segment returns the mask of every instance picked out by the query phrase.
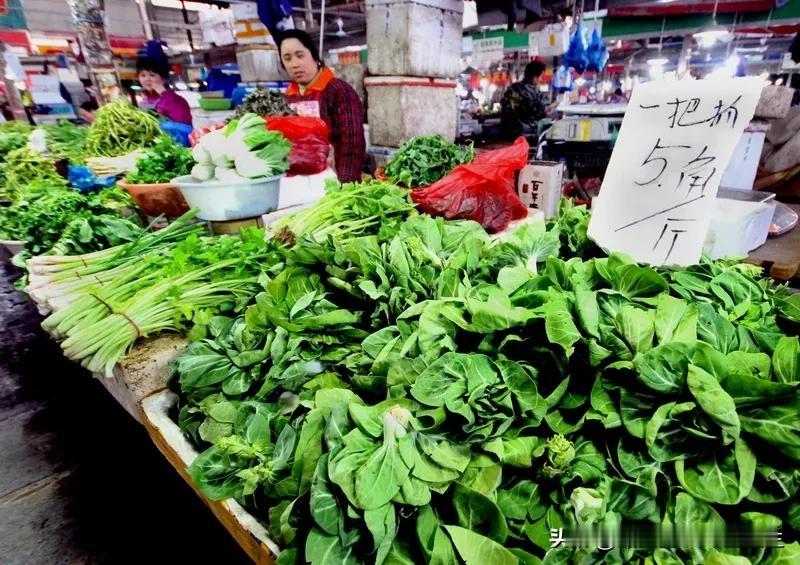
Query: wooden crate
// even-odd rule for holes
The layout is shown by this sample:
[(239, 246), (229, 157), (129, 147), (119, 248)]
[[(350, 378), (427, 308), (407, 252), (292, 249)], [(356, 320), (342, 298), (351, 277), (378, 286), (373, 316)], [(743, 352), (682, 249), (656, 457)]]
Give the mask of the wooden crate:
[(170, 418), (168, 413), (178, 400), (175, 394), (165, 390), (145, 398), (142, 403), (142, 411), (144, 424), (152, 440), (161, 452), (207, 506), (252, 560), (259, 565), (273, 565), (279, 552), (278, 546), (270, 539), (266, 528), (233, 499), (222, 501), (211, 501), (195, 486), (186, 469), (198, 455), (196, 451), (183, 434), (177, 424)]

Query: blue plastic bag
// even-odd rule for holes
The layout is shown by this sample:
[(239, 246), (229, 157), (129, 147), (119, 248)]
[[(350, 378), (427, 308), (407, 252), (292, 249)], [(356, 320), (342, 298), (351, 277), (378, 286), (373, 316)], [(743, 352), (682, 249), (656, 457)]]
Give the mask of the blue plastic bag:
[(96, 176), (88, 167), (68, 165), (68, 180), (71, 186), (77, 189), (81, 192), (89, 192), (97, 188), (106, 188), (112, 186), (116, 180), (114, 176), (110, 176), (101, 178)]
[(172, 121), (170, 120), (162, 120), (159, 125), (162, 131), (166, 133), (176, 142), (186, 147), (190, 147), (189, 136), (194, 128), (190, 125)]
[(572, 37), (567, 51), (564, 57), (564, 65), (575, 69), (580, 75), (586, 70), (589, 62), (587, 55), (587, 48), (582, 25), (578, 24)]
[(572, 91), (574, 83), (571, 71), (566, 65), (561, 65), (555, 72), (553, 76), (552, 88), (555, 92), (560, 93)]
[(592, 34), (587, 50), (588, 63), (587, 70), (591, 71), (600, 72), (605, 66), (609, 56), (606, 46), (597, 29), (595, 29)]

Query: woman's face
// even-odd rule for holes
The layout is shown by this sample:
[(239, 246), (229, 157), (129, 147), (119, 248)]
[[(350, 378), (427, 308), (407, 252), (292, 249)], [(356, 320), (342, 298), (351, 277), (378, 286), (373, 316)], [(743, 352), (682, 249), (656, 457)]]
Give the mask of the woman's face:
[(149, 70), (143, 69), (138, 74), (138, 79), (140, 84), (144, 90), (154, 90), (164, 85), (164, 79), (158, 74)]
[(310, 51), (298, 40), (294, 38), (289, 38), (282, 42), (280, 48), (282, 61), (291, 79), (299, 84), (304, 85), (309, 84), (317, 74), (319, 68)]

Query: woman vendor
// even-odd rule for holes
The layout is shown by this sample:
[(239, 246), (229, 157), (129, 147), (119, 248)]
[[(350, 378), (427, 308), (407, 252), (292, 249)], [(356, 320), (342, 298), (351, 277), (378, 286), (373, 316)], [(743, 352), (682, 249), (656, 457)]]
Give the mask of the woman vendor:
[(322, 63), (310, 35), (300, 30), (287, 30), (281, 36), (279, 46), (281, 61), (292, 81), (286, 92), (289, 104), (299, 115), (318, 117), (326, 122), (330, 130), (330, 141), (334, 149), (335, 166), (338, 178), (342, 182), (360, 181), (364, 162), (366, 145), (363, 126), (363, 107), (354, 89), (347, 83), (334, 77), (333, 72)]
[(141, 109), (151, 109), (172, 121), (188, 125), (192, 124), (191, 110), (187, 101), (169, 88), (167, 81), (169, 70), (166, 64), (158, 60), (150, 58), (140, 58), (137, 62), (137, 73), (139, 82), (142, 88), (144, 97), (140, 104)]

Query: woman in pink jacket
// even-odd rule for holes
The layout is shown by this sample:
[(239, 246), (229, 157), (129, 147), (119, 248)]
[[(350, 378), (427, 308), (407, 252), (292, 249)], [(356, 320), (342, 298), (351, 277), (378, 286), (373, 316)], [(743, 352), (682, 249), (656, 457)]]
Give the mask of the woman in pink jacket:
[(152, 109), (172, 121), (185, 124), (192, 125), (192, 117), (188, 102), (168, 87), (167, 80), (169, 71), (167, 66), (159, 61), (148, 58), (140, 58), (137, 62), (137, 73), (139, 82), (143, 90), (144, 97), (140, 104), (141, 109)]

